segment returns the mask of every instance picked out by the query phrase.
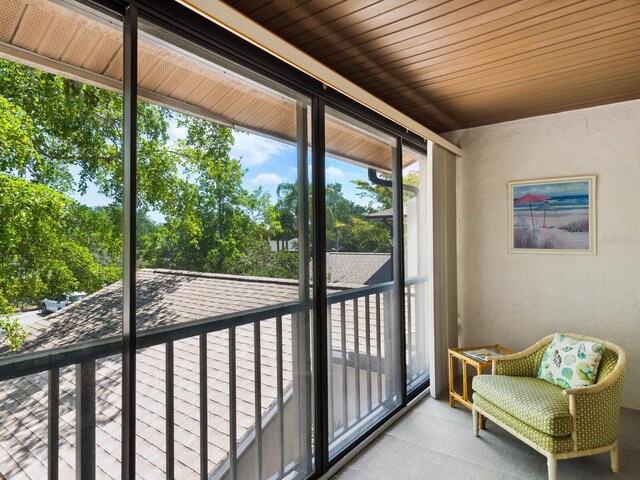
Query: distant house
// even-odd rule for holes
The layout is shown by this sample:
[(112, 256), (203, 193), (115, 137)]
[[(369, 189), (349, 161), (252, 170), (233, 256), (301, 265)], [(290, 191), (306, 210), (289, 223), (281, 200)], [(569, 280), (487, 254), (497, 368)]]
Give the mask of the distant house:
[[(246, 277), (218, 274), (146, 269), (138, 272), (137, 327), (140, 333), (173, 325), (228, 315), (298, 300), (298, 283), (292, 280)], [(47, 398), (48, 372), (43, 372), (2, 382), (0, 390), (0, 429), (3, 440), (0, 444), (0, 471), (11, 480), (19, 478), (38, 479), (47, 478)], [(52, 348), (68, 347), (120, 336), (122, 313), (122, 282), (117, 282), (60, 311), (38, 320), (28, 327), (28, 339), (19, 353), (40, 352)], [(293, 315), (282, 316), (282, 391), (278, 393), (278, 345), (275, 319), (260, 322), (261, 391), (262, 437), (273, 439), (277, 434), (277, 400), (280, 393), (283, 404), (286, 428), (283, 443), (285, 464), (301, 456), (299, 450), (305, 444), (295, 426), (295, 419), (309, 412), (300, 412), (295, 402), (295, 366), (293, 360), (293, 322), (304, 320)], [(143, 478), (165, 478), (165, 426), (166, 368), (165, 344), (139, 350), (137, 357), (137, 470)], [(199, 473), (199, 339), (197, 335), (173, 342), (174, 359), (175, 478), (191, 478)], [(208, 450), (210, 478), (225, 478), (228, 472), (230, 401), (229, 367), (230, 357), (228, 329), (207, 334)], [(120, 478), (122, 379), (120, 354), (96, 360), (95, 371), (96, 423), (96, 466), (98, 478)], [(235, 328), (236, 334), (236, 416), (238, 469), (252, 477), (255, 460), (252, 451), (255, 434), (255, 398), (254, 327), (251, 323)], [(75, 477), (76, 369), (72, 366), (60, 369), (60, 478)], [(344, 305), (347, 342), (335, 333), (332, 340), (333, 358), (339, 358), (343, 349), (349, 352), (349, 378), (353, 380), (354, 338), (353, 302)], [(269, 442), (264, 461), (265, 479), (277, 471), (278, 442)], [(369, 340), (374, 352), (384, 352), (382, 322), (378, 331), (372, 327)], [(340, 331), (340, 305), (331, 306), (333, 331)], [(359, 357), (365, 356), (367, 340), (361, 328), (357, 328)], [(380, 398), (376, 385), (382, 385), (373, 371), (373, 398)], [(336, 400), (333, 415), (341, 417), (342, 406)], [(381, 361), (368, 363), (381, 373)], [(340, 285), (332, 285), (330, 291), (334, 293), (344, 290)], [(372, 267), (362, 278), (380, 270)], [(2, 348), (0, 356), (15, 355)], [(386, 263), (381, 256), (375, 265)], [(342, 375), (337, 366), (333, 376)]]

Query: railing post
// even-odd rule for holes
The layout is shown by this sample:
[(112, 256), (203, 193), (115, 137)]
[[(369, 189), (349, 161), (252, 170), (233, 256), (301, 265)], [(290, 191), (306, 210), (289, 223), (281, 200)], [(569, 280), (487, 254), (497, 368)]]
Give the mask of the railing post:
[(254, 325), (254, 424), (255, 438), (254, 447), (256, 455), (255, 462), (255, 478), (258, 480), (263, 480), (263, 440), (262, 417), (262, 399), (261, 346), (261, 333), (260, 322), (255, 322)]
[(208, 370), (207, 353), (207, 333), (202, 333), (199, 337), (199, 384), (200, 390), (199, 394), (200, 406), (200, 476), (201, 480), (207, 480), (208, 476), (208, 394), (207, 390), (208, 386), (207, 377)]
[(371, 412), (372, 408), (372, 375), (371, 368), (372, 370), (371, 361), (371, 327), (370, 304), (370, 297), (368, 294), (365, 298), (365, 324), (366, 346), (367, 372), (367, 413)]
[(284, 403), (283, 398), (284, 394), (283, 377), (283, 343), (282, 320), (282, 316), (277, 316), (276, 321), (276, 350), (277, 348), (276, 359), (277, 377), (276, 381), (277, 397), (278, 423), (279, 453), (279, 473), (283, 476), (285, 467), (285, 439), (284, 416)]
[(95, 360), (88, 360), (76, 365), (76, 480), (94, 480), (96, 472), (95, 454), (96, 450), (96, 439), (95, 435), (96, 423), (95, 370), (96, 366)]
[(57, 480), (59, 472), (59, 397), (60, 371), (57, 367), (49, 371), (48, 392), (48, 480)]
[(360, 388), (360, 357), (359, 334), (359, 314), (358, 303), (359, 299), (355, 298), (353, 301), (354, 347), (354, 375), (355, 405), (355, 412), (356, 420), (360, 421), (361, 415), (360, 397), (361, 393)]
[(343, 432), (347, 430), (349, 417), (348, 400), (348, 383), (347, 370), (346, 321), (346, 310), (345, 301), (340, 301), (340, 327), (341, 357), (342, 403), (342, 426)]
[(229, 327), (229, 342), (228, 346), (229, 364), (229, 441), (229, 473), (228, 478), (231, 480), (237, 480), (238, 471), (237, 470), (237, 409), (236, 395), (237, 393), (236, 385), (237, 387), (236, 354), (236, 326)]
[(383, 399), (386, 403), (390, 399), (394, 391), (394, 366), (396, 354), (395, 344), (399, 340), (394, 336), (393, 325), (394, 314), (396, 310), (393, 299), (392, 292), (386, 291), (382, 293), (382, 308), (383, 312), (381, 322), (384, 322), (383, 329), (384, 347), (383, 351), (384, 359), (384, 392)]
[(166, 410), (166, 475), (168, 479), (173, 480), (175, 475), (175, 455), (174, 453), (175, 447), (174, 392), (174, 346), (173, 342), (166, 342), (165, 372), (166, 376), (165, 380), (166, 384), (165, 394)]
[(377, 387), (378, 406), (382, 403), (383, 396), (382, 393), (382, 375), (383, 369), (382, 352), (381, 315), (381, 297), (379, 293), (376, 293), (375, 305), (376, 321), (376, 355), (378, 360), (377, 371)]

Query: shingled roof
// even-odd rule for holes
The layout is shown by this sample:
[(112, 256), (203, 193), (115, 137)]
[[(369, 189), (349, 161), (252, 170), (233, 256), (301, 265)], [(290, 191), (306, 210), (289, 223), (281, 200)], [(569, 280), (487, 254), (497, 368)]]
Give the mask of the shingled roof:
[(393, 280), (391, 255), (387, 253), (369, 253), (347, 252), (327, 252), (326, 257), (326, 264), (328, 283), (332, 284), (336, 284), (348, 282), (352, 284), (367, 285), (372, 285), (387, 282)]
[[(138, 304), (137, 326), (140, 331), (293, 301), (298, 299), (297, 281), (201, 273), (146, 269), (137, 272)], [(9, 479), (20, 478), (39, 479), (47, 477), (47, 372), (2, 382), (0, 390), (0, 469)], [(117, 282), (60, 311), (43, 318), (28, 327), (28, 339), (19, 353), (29, 352), (121, 335), (122, 283)], [(165, 477), (165, 345), (159, 345), (139, 350), (137, 358), (137, 468), (141, 478)], [(199, 345), (198, 336), (174, 342), (175, 452), (176, 478), (197, 476), (199, 465)], [(120, 476), (121, 424), (121, 355), (96, 360), (96, 458), (98, 477), (116, 479)], [(209, 472), (223, 466), (229, 451), (229, 357), (228, 330), (207, 334), (209, 433)], [(254, 332), (253, 324), (236, 327), (237, 395), (237, 439), (250, 436), (254, 429), (255, 401)], [(60, 478), (71, 478), (75, 473), (75, 370), (73, 366), (61, 369), (60, 414)], [(264, 418), (276, 405), (276, 323), (273, 319), (261, 322), (261, 405)], [(292, 340), (291, 315), (283, 316), (283, 382), (286, 387), (292, 382)], [(353, 304), (346, 303), (347, 351), (354, 351)], [(340, 329), (340, 309), (336, 304), (331, 311), (333, 329)], [(340, 335), (333, 335), (333, 350), (341, 350)], [(364, 353), (364, 335), (359, 328), (360, 353)], [(332, 285), (331, 292), (341, 291), (345, 286)], [(372, 349), (377, 345), (376, 333), (372, 332)], [(363, 300), (358, 307), (364, 311)]]

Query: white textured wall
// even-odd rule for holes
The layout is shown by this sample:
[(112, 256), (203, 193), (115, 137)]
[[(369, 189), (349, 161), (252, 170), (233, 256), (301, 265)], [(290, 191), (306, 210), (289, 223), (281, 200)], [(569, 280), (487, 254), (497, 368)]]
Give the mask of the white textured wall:
[[(626, 348), (628, 359), (623, 405), (640, 410), (640, 100), (616, 104), (538, 117), (449, 133), (448, 137), (464, 149), (464, 157), (458, 163), (459, 324), (460, 346), (498, 342), (515, 349), (521, 349), (548, 334), (558, 331), (572, 331), (606, 339)], [(508, 181), (579, 175), (597, 174), (597, 255), (508, 254)]]

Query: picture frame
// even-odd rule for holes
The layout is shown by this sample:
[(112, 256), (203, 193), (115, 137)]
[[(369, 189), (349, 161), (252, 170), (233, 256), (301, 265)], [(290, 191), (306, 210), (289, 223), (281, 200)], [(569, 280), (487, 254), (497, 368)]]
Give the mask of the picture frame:
[(508, 183), (509, 219), (509, 253), (561, 254), (583, 254), (592, 255), (596, 254), (596, 175), (591, 175), (553, 178), (533, 180), (513, 181)]

